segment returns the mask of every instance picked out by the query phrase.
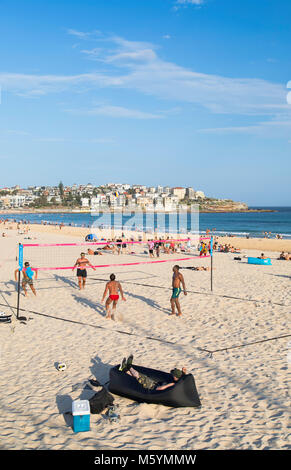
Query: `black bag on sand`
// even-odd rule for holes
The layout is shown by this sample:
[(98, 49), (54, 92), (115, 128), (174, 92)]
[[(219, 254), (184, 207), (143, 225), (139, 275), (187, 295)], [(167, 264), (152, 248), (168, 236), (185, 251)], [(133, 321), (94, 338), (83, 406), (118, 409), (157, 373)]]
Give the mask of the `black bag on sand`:
[(100, 413), (107, 407), (112, 405), (114, 401), (114, 397), (107, 391), (105, 387), (101, 385), (99, 383), (99, 386), (101, 386), (101, 390), (97, 391), (97, 392), (89, 401), (90, 406), (90, 410), (92, 414), (96, 414)]

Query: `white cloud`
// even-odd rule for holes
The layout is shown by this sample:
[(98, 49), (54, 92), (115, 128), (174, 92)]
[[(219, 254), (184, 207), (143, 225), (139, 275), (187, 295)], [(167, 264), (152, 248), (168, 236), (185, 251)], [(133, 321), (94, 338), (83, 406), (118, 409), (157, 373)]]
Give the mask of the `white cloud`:
[[(9, 73), (0, 73), (0, 82), (7, 91), (24, 96), (35, 97), (51, 93), (61, 93), (66, 92), (81, 93), (110, 87), (137, 91), (144, 95), (176, 103), (187, 103), (198, 109), (205, 108), (212, 113), (254, 116), (264, 116), (268, 119), (275, 119), (282, 122), (289, 119), (282, 119), (286, 113), (290, 118), (291, 108), (286, 103), (287, 90), (285, 85), (255, 78), (233, 78), (195, 71), (165, 60), (160, 56), (158, 47), (146, 42), (131, 41), (115, 36), (98, 38), (98, 47), (83, 50), (83, 55), (96, 59), (97, 69), (89, 73), (83, 73), (72, 75), (40, 75)], [(143, 119), (157, 119), (165, 116), (165, 113), (147, 112), (120, 106), (111, 106), (103, 105), (84, 112), (113, 117)], [(243, 127), (238, 132), (244, 132)]]
[[(38, 136), (33, 136), (33, 134), (26, 131), (18, 130), (0, 130), (0, 138), (2, 135), (6, 136), (11, 136), (15, 139), (16, 137), (23, 138), (27, 139), (34, 142), (58, 143), (87, 143), (92, 144), (96, 143), (99, 144), (114, 143), (114, 139), (111, 137), (103, 137), (95, 138), (97, 137), (81, 139), (76, 139), (68, 137), (62, 137), (46, 136), (42, 137)], [(5, 142), (10, 142), (6, 138)], [(1, 140), (3, 142), (2, 137)]]
[(69, 109), (65, 110), (74, 114), (81, 114), (95, 116), (99, 115), (116, 118), (144, 119), (158, 119), (163, 118), (163, 114), (157, 114), (149, 113), (141, 111), (134, 109), (130, 109), (119, 106), (103, 105), (101, 106), (97, 106), (93, 108), (89, 109)]
[(112, 143), (115, 141), (111, 138), (95, 138), (89, 139), (91, 138), (85, 139), (75, 139), (60, 137), (39, 137), (33, 139), (34, 142), (59, 143), (74, 143), (95, 144), (103, 144)]
[[(261, 114), (272, 114), (286, 102), (284, 98), (285, 92), (282, 85), (269, 82), (263, 79), (231, 78), (215, 75), (201, 73), (187, 69), (174, 63), (166, 61), (160, 58), (157, 52), (157, 48), (148, 43), (127, 41), (116, 36), (106, 39), (116, 46), (109, 51), (101, 48), (86, 50), (86, 54), (93, 57), (102, 62), (111, 66), (114, 70), (114, 74), (107, 74), (108, 83), (110, 87), (114, 76), (115, 86), (134, 89), (146, 94), (155, 96), (159, 98), (190, 103), (208, 108), (214, 113)], [(122, 69), (122, 74), (116, 74), (117, 69)]]
[(176, 0), (174, 5), (173, 10), (176, 11), (180, 9), (181, 8), (189, 6), (200, 6), (204, 4), (206, 0)]
[(200, 5), (204, 3), (206, 1), (204, 0), (176, 0), (176, 4), (181, 4), (185, 5), (187, 4), (196, 5)]
[(70, 75), (38, 75), (15, 73), (0, 73), (0, 83), (5, 91), (11, 92), (24, 97), (34, 97), (44, 95), (51, 93), (59, 93), (68, 91), (81, 92), (84, 86), (88, 87), (88, 85), (92, 87), (113, 86), (119, 83), (118, 78), (108, 76), (94, 72), (93, 73)]
[(79, 39), (83, 39), (85, 40), (96, 36), (100, 36), (101, 34), (101, 32), (97, 30), (95, 30), (91, 32), (86, 32), (78, 31), (74, 29), (68, 29), (67, 32), (70, 36), (71, 35), (78, 37)]
[(2, 131), (10, 135), (16, 135), (25, 136), (29, 136), (30, 134), (28, 132), (20, 130), (5, 130), (7, 131)]
[(216, 128), (201, 129), (197, 132), (201, 133), (222, 135), (225, 134), (249, 134), (258, 135), (264, 137), (284, 137), (287, 135), (291, 135), (291, 114), (285, 117), (285, 120), (274, 119), (270, 121), (263, 121), (253, 125), (243, 126), (235, 126)]

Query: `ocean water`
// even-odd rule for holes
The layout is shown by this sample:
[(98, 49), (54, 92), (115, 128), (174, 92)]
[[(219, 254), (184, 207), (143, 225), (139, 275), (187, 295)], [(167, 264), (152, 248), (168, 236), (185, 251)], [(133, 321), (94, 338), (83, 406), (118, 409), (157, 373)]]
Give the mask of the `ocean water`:
[[(208, 228), (216, 234), (243, 236), (249, 235), (253, 237), (262, 237), (265, 232), (271, 232), (270, 238), (272, 238), (279, 234), (286, 238), (291, 238), (291, 207), (254, 207), (251, 209), (268, 209), (275, 212), (224, 213), (202, 213), (196, 216), (190, 223), (185, 214), (179, 217), (179, 231), (183, 233), (190, 229), (193, 233), (198, 231), (203, 234)], [(1, 214), (0, 219), (7, 219), (19, 221), (26, 221), (32, 223), (60, 224), (84, 227), (88, 227), (88, 233), (94, 233), (94, 227), (102, 225), (106, 228), (112, 226), (113, 220), (110, 213), (104, 213), (101, 218), (94, 217), (88, 213), (61, 213), (13, 214)], [(173, 214), (165, 218), (164, 214), (159, 214), (155, 220), (154, 215), (149, 213), (144, 221), (142, 214), (135, 215), (134, 224), (130, 219), (123, 222), (123, 229), (131, 228), (141, 230), (145, 227), (149, 231), (154, 227), (156, 221), (158, 229), (176, 232), (177, 230), (177, 216)], [(115, 230), (122, 229), (122, 223), (121, 214), (116, 213), (114, 221)]]

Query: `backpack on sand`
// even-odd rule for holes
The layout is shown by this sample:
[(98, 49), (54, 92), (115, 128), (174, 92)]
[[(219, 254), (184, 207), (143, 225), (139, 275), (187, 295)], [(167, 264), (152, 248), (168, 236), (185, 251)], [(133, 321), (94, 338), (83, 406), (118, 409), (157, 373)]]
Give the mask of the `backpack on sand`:
[(114, 397), (107, 391), (105, 387), (99, 384), (99, 382), (90, 380), (91, 385), (93, 385), (93, 390), (94, 388), (98, 390), (96, 393), (89, 401), (90, 406), (90, 410), (92, 414), (96, 414), (100, 413), (106, 408), (113, 405), (114, 399)]

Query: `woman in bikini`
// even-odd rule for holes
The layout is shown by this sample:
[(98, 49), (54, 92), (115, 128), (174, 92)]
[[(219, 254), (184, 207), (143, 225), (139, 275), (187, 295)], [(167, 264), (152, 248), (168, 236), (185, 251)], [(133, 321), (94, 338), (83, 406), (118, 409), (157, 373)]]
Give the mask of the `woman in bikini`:
[[(127, 301), (124, 297), (123, 292), (121, 285), (118, 281), (115, 280), (115, 276), (116, 275), (112, 274), (110, 276), (110, 280), (106, 285), (104, 293), (102, 298), (102, 302), (104, 301), (106, 296), (107, 292), (109, 292), (109, 296), (106, 301), (105, 305), (106, 309), (106, 318), (110, 319), (111, 317), (114, 321), (114, 315), (119, 297), (119, 290), (123, 301)], [(113, 301), (112, 311), (112, 315), (110, 311), (110, 306)]]

